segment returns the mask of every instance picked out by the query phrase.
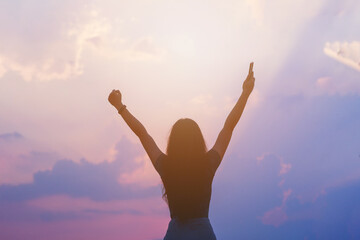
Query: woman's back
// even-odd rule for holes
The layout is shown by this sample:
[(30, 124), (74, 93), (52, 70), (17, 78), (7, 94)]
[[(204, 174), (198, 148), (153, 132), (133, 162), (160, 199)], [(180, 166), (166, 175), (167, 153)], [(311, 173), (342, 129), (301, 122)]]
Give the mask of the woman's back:
[(202, 159), (196, 159), (186, 162), (189, 164), (181, 164), (185, 161), (172, 161), (167, 155), (163, 154), (158, 158), (155, 164), (156, 169), (160, 175), (165, 187), (171, 218), (176, 218), (180, 221), (184, 221), (195, 218), (208, 218), (209, 207), (211, 196), (211, 188), (213, 179), (215, 172), (219, 165), (221, 160), (219, 155), (214, 149), (208, 151)]

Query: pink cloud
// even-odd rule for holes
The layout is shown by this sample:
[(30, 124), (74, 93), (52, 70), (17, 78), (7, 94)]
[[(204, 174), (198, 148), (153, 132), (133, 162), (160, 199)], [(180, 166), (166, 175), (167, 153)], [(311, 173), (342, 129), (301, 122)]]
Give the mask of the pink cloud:
[(358, 80), (359, 79), (349, 79), (345, 78), (341, 79), (337, 79), (329, 77), (322, 77), (317, 79), (315, 84), (317, 88), (321, 93), (325, 93), (330, 95), (334, 95), (359, 94), (360, 92), (360, 84)]
[(275, 207), (275, 208), (268, 211), (261, 217), (262, 223), (268, 225), (272, 225), (276, 227), (278, 227), (285, 222), (288, 218), (287, 214), (286, 213), (283, 209), (282, 207)]
[(260, 218), (263, 224), (270, 225), (274, 225), (272, 226), (278, 227), (284, 223), (288, 220), (288, 217), (285, 210), (286, 202), (291, 194), (292, 194), (292, 189), (287, 189), (289, 190), (283, 191), (283, 195), (282, 204), (281, 206), (278, 206), (264, 213), (265, 214), (261, 217)]
[(281, 164), (281, 168), (279, 174), (281, 175), (285, 174), (289, 172), (292, 166), (289, 162), (289, 164), (281, 163), (280, 166)]
[(283, 192), (283, 204), (285, 204), (288, 198), (292, 193), (292, 189), (289, 189)]
[(262, 161), (266, 160), (266, 157), (269, 157), (273, 155), (278, 159), (279, 159), (280, 165), (279, 175), (283, 175), (289, 172), (292, 167), (293, 166), (289, 163), (284, 163), (284, 161), (283, 157), (277, 155), (277, 154), (268, 153), (264, 153), (260, 156), (256, 157), (257, 162), (259, 165)]

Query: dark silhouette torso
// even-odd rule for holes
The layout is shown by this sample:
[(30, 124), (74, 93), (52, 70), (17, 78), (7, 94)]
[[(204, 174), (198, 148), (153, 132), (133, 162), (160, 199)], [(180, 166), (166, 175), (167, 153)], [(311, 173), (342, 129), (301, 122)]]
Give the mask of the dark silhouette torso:
[(179, 165), (171, 171), (168, 166), (170, 160), (167, 155), (163, 154), (157, 159), (155, 167), (161, 177), (167, 192), (167, 197), (171, 219), (177, 218), (181, 220), (184, 220), (196, 218), (208, 218), (209, 207), (211, 196), (212, 182), (216, 171), (220, 163), (220, 156), (215, 150), (211, 150), (206, 153), (205, 159), (197, 160), (201, 166), (196, 169), (180, 169), (184, 165)]

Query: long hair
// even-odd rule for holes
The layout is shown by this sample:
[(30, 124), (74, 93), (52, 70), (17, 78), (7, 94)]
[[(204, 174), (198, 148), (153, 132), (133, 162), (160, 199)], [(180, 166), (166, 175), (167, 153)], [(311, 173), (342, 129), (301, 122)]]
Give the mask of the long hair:
[(176, 207), (182, 209), (183, 218), (186, 218), (187, 213), (186, 206), (192, 199), (192, 197), (198, 190), (201, 184), (199, 182), (201, 173), (204, 167), (203, 160), (207, 151), (207, 149), (205, 141), (201, 131), (198, 125), (194, 120), (188, 118), (184, 118), (179, 120), (173, 125), (168, 140), (167, 151), (168, 160), (164, 166), (165, 177), (162, 179), (163, 183), (163, 199), (169, 204), (176, 205)]
[(202, 157), (207, 151), (206, 144), (199, 126), (194, 120), (188, 118), (184, 118), (178, 120), (173, 126), (170, 133), (167, 146), (167, 155), (172, 159), (185, 162), (190, 160), (194, 158)]

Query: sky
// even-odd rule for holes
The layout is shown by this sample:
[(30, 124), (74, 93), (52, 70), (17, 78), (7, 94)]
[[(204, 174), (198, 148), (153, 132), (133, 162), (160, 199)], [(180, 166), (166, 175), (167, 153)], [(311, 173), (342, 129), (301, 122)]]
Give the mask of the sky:
[(228, 149), (214, 179), (209, 217), (218, 239), (360, 239), (360, 30), (360, 2), (356, 0), (334, 0), (294, 1), (278, 0), (210, 1), (139, 0), (127, 1), (71, 0), (56, 1), (2, 0), (0, 7), (0, 239), (8, 240), (15, 239), (101, 239), (158, 240), (164, 237), (170, 218), (166, 203), (161, 199), (161, 181), (139, 141), (106, 99), (112, 89), (120, 89), (126, 107), (141, 121), (163, 151), (172, 125), (180, 118), (189, 117), (198, 122), (210, 150), (225, 120), (241, 93), (250, 62), (254, 61), (255, 88), (234, 133)]

